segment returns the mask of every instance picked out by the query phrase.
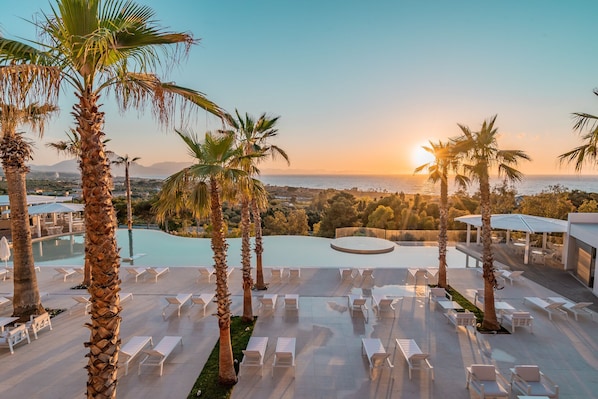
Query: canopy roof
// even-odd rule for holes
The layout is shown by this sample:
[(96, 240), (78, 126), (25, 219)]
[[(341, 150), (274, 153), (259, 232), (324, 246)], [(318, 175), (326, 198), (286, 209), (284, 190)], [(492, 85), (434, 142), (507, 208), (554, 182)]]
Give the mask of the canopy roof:
[[(31, 205), (28, 209), (29, 215), (34, 215), (52, 213), (63, 213), (82, 212), (84, 209), (84, 204), (70, 203), (58, 202), (60, 203), (51, 203), (35, 205)], [(10, 213), (10, 211), (8, 210), (2, 213)]]
[[(567, 232), (567, 221), (563, 220), (535, 216), (522, 214), (493, 214), (491, 217), (491, 225), (492, 229), (497, 229), (519, 231), (530, 233), (563, 233)], [(481, 215), (467, 215), (453, 219), (477, 227), (481, 227)]]
[[(54, 196), (32, 195), (27, 195), (27, 204), (29, 205), (38, 204), (42, 204), (58, 202), (63, 202), (72, 201), (72, 197), (68, 196)], [(0, 195), (0, 206), (10, 206), (9, 199), (9, 195)]]

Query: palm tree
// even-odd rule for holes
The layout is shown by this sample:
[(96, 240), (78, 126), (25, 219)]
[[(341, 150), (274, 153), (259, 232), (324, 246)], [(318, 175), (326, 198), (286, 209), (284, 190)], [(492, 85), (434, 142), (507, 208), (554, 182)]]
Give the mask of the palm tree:
[(2, 137), (0, 156), (7, 183), (11, 215), (10, 221), (14, 260), (13, 264), (14, 276), (13, 317), (19, 317), (20, 322), (27, 322), (31, 315), (38, 315), (46, 312), (41, 302), (35, 269), (27, 201), (26, 176), (29, 171), (27, 163), (31, 158), (31, 144), (23, 138), (23, 135), (16, 132), (17, 127), (22, 124), (26, 124), (41, 135), (49, 118), (58, 108), (49, 104), (39, 105), (34, 103), (22, 108), (6, 104), (0, 104), (0, 126)]
[[(224, 385), (232, 385), (236, 383), (237, 379), (234, 367), (230, 329), (231, 314), (230, 307), (231, 302), (227, 274), (227, 247), (225, 227), (222, 210), (222, 199), (232, 197), (231, 187), (246, 177), (246, 172), (230, 166), (242, 156), (239, 149), (234, 147), (234, 137), (230, 135), (223, 135), (215, 136), (207, 132), (203, 143), (192, 132), (182, 132), (177, 130), (177, 134), (182, 138), (188, 148), (189, 152), (198, 162), (172, 175), (166, 179), (162, 189), (164, 198), (172, 204), (193, 204), (193, 208), (200, 210), (209, 207), (212, 227), (211, 245), (213, 253), (216, 281), (217, 316), (219, 328), (219, 382)], [(191, 193), (185, 193), (189, 188), (193, 188)], [(177, 200), (185, 197), (189, 200)]]
[[(176, 107), (194, 104), (216, 114), (222, 114), (221, 110), (197, 91), (164, 82), (152, 71), (162, 65), (164, 58), (176, 65), (196, 41), (190, 34), (165, 31), (157, 25), (153, 10), (129, 0), (56, 0), (56, 4), (34, 24), (40, 31), (41, 41), (23, 42), (0, 38), (0, 65), (23, 64), (35, 68), (57, 69), (59, 74), (47, 91), (57, 96), (56, 90), (70, 88), (79, 100), (73, 107), (76, 129), (81, 141), (80, 154), (82, 193), (85, 205), (86, 245), (85, 256), (90, 265), (92, 275), (90, 288), (91, 304), (90, 341), (84, 344), (89, 347), (87, 397), (116, 397), (118, 354), (120, 343), (119, 257), (116, 239), (116, 218), (111, 199), (112, 181), (109, 162), (103, 143), (104, 114), (101, 110), (100, 98), (103, 93), (114, 93), (122, 110), (133, 108), (143, 109), (151, 104), (153, 113), (161, 123), (168, 125)], [(170, 51), (163, 59), (160, 50)]]
[(472, 132), (468, 127), (458, 124), (463, 134), (454, 140), (456, 151), (465, 157), (463, 167), (466, 175), (479, 182), (482, 229), (481, 234), (483, 250), (482, 256), (484, 284), (484, 318), (482, 328), (489, 330), (496, 331), (500, 329), (496, 314), (494, 302), (494, 290), (499, 287), (494, 272), (493, 256), (491, 244), (490, 173), (490, 169), (497, 167), (498, 176), (503, 176), (510, 181), (520, 181), (523, 173), (514, 168), (520, 160), (530, 160), (529, 156), (521, 150), (500, 150), (497, 141), (497, 130), (494, 126), (496, 115), (483, 122), (480, 132)]
[[(587, 129), (587, 133), (583, 134), (581, 137), (584, 142), (582, 145), (562, 154), (558, 158), (561, 163), (565, 162), (568, 163), (575, 162), (575, 171), (580, 172), (586, 162), (595, 164), (598, 159), (598, 117), (587, 113), (573, 113), (575, 119), (573, 130), (580, 134)], [(594, 92), (598, 97), (598, 88)]]
[[(457, 172), (460, 164), (458, 154), (455, 153), (452, 142), (442, 142), (434, 143), (430, 141), (430, 146), (422, 146), (423, 149), (435, 157), (433, 161), (420, 166), (415, 169), (415, 173), (419, 173), (423, 170), (427, 170), (429, 174), (428, 179), (435, 183), (440, 181), (440, 215), (439, 238), (438, 244), (439, 248), (439, 272), (438, 285), (443, 288), (447, 287), (447, 266), (446, 259), (447, 251), (448, 207), (448, 187), (449, 171)], [(468, 181), (467, 177), (457, 173), (455, 176), (455, 180), (459, 186), (465, 187)]]
[(130, 165), (134, 162), (140, 159), (140, 157), (129, 158), (128, 153), (124, 156), (119, 156), (111, 163), (118, 165), (124, 165), (125, 169), (125, 186), (127, 206), (127, 227), (129, 232), (133, 231), (132, 230), (132, 215), (131, 196), (131, 192), (129, 172)]
[[(275, 145), (269, 144), (270, 139), (276, 136), (278, 131), (275, 127), (279, 117), (270, 118), (264, 113), (256, 120), (246, 113), (244, 118), (235, 110), (236, 118), (227, 113), (224, 117), (225, 121), (234, 131), (243, 150), (244, 155), (249, 157), (253, 160), (252, 165), (267, 157), (274, 159), (280, 156), (289, 163), (289, 158), (285, 151), (281, 148)], [(260, 206), (263, 202), (259, 197), (253, 196), (251, 202), (251, 208), (254, 220), (255, 230), (256, 276), (256, 281), (255, 288), (259, 290), (265, 290), (268, 286), (264, 283), (262, 260), (263, 246), (261, 222), (261, 217), (259, 212)], [(250, 172), (250, 177), (255, 174)]]

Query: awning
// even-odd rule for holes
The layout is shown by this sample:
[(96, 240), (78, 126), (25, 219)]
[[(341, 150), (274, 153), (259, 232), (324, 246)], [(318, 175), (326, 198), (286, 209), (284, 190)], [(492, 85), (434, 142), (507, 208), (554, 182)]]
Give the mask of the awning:
[[(567, 233), (567, 221), (563, 220), (535, 216), (522, 214), (493, 214), (491, 217), (491, 228), (496, 229), (518, 231), (529, 233)], [(454, 220), (459, 221), (477, 227), (481, 227), (481, 215), (468, 215), (455, 218)]]

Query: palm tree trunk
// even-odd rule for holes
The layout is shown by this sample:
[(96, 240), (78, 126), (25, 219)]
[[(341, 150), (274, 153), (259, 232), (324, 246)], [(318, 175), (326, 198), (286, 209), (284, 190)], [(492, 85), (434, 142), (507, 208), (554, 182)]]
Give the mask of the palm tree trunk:
[(494, 298), (494, 293), (497, 283), (494, 273), (493, 256), (491, 245), (491, 220), (490, 197), (490, 191), (489, 176), (486, 174), (480, 177), (481, 214), (482, 226), (481, 238), (483, 250), (482, 254), (484, 285), (484, 313), (483, 328), (489, 330), (496, 331), (500, 329), (496, 314)]
[(446, 262), (447, 250), (447, 221), (448, 199), (448, 172), (445, 167), (441, 180), (440, 214), (439, 239), (439, 270), (438, 285), (443, 288), (447, 288), (447, 266)]
[(10, 208), (10, 220), (13, 250), (13, 282), (14, 286), (13, 307), (13, 317), (19, 317), (19, 322), (29, 321), (29, 316), (43, 314), (45, 310), (41, 302), (35, 269), (32, 247), (32, 242), (26, 194), (26, 175), (28, 171), (23, 154), (19, 149), (29, 145), (18, 135), (5, 133), (2, 145), (2, 163), (7, 183)]
[(263, 242), (262, 236), (261, 217), (257, 202), (254, 197), (251, 202), (252, 213), (254, 222), (255, 234), (255, 247), (254, 251), (256, 255), (256, 281), (255, 288), (259, 290), (266, 290), (267, 286), (264, 281), (263, 268), (262, 264)]
[(246, 322), (251, 322), (253, 319), (252, 302), (252, 291), (251, 291), (253, 284), (251, 272), (251, 260), (250, 237), (250, 209), (249, 199), (247, 196), (243, 196), (241, 203), (241, 219), (242, 241), (242, 246), (241, 250), (242, 256), (243, 286), (243, 313), (242, 320)]
[(79, 98), (79, 103), (74, 106), (74, 115), (77, 121), (77, 131), (81, 139), (81, 156), (82, 190), (85, 207), (86, 242), (85, 257), (91, 269), (91, 283), (88, 289), (91, 296), (90, 300), (92, 304), (90, 314), (91, 322), (85, 324), (90, 330), (90, 341), (83, 344), (89, 348), (87, 371), (88, 369), (87, 398), (116, 398), (118, 352), (120, 347), (119, 331), (121, 320), (120, 314), (122, 310), (118, 293), (120, 289), (119, 268), (119, 258), (116, 239), (117, 222), (111, 196), (112, 181), (109, 162), (104, 150), (103, 141), (104, 134), (101, 130), (104, 124), (104, 113), (99, 111), (98, 98), (89, 88)]
[(125, 187), (126, 191), (127, 213), (127, 227), (129, 231), (132, 231), (132, 214), (131, 195), (131, 191), (129, 173), (129, 162), (128, 159), (125, 163)]
[(236, 384), (237, 378), (234, 367), (230, 329), (231, 316), (230, 309), (231, 300), (228, 286), (227, 265), (227, 249), (228, 245), (225, 238), (224, 223), (217, 181), (213, 178), (210, 178), (210, 196), (211, 218), (213, 229), (211, 243), (215, 267), (216, 281), (217, 314), (219, 329), (219, 375), (218, 379), (220, 384), (229, 386)]

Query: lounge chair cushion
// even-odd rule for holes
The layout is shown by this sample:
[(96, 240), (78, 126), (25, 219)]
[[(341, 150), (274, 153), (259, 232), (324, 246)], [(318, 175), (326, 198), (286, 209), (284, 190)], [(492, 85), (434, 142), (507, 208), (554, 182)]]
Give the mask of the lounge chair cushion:
[(505, 392), (496, 381), (483, 381), (485, 398), (486, 397), (500, 397), (504, 396)]
[(488, 391), (487, 387), (487, 381), (496, 381), (496, 376), (495, 367), (492, 365), (472, 365), (471, 370), (476, 379), (483, 381), (485, 387), (485, 391), (489, 392)]
[(523, 365), (519, 366), (516, 366), (515, 369), (517, 375), (527, 382), (539, 382), (541, 379), (540, 370), (538, 366), (534, 365)]

